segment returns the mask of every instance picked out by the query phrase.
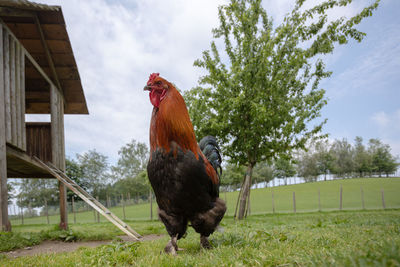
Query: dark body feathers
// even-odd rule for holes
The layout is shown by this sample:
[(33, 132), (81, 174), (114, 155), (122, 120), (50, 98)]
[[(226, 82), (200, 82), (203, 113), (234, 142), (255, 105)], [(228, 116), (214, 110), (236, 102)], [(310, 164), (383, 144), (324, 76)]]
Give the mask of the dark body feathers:
[[(151, 159), (147, 167), (149, 179), (156, 196), (157, 203), (160, 209), (159, 214), (161, 219), (164, 223), (170, 235), (178, 234), (178, 240), (185, 234), (188, 221), (191, 221), (192, 225), (196, 231), (206, 236), (210, 235), (224, 215), (226, 208), (224, 203), (218, 199), (218, 185), (214, 184), (206, 172), (205, 163), (200, 155), (197, 159), (193, 153), (188, 149), (185, 153), (178, 145), (176, 156), (174, 150), (167, 153), (162, 149), (158, 149), (151, 154)], [(212, 218), (206, 218), (208, 210), (217, 215)], [(211, 154), (214, 158), (217, 151), (212, 151)], [(220, 161), (214, 164), (220, 168)], [(209, 223), (206, 222), (205, 219), (209, 219)], [(174, 142), (173, 147), (177, 146)], [(218, 151), (218, 157), (220, 158)]]

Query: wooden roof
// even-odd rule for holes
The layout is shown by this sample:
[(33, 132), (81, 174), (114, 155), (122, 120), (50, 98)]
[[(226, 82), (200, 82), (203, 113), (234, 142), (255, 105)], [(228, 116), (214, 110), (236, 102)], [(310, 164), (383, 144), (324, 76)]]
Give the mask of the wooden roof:
[[(60, 6), (50, 6), (31, 2), (24, 0), (0, 0), (0, 18), (9, 28), (57, 87), (62, 91), (65, 101), (65, 114), (88, 114), (88, 110), (77, 66), (67, 31), (65, 22), (62, 11)], [(50, 113), (49, 85), (45, 80), (27, 59), (25, 72), (26, 78), (26, 113), (46, 114)]]

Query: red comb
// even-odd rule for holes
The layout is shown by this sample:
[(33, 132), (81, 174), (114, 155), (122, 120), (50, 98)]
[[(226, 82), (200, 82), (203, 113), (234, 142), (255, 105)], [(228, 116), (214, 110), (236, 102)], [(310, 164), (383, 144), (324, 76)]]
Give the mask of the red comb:
[(159, 73), (152, 73), (149, 78), (149, 79), (147, 83), (148, 85), (153, 82), (155, 78), (159, 77)]

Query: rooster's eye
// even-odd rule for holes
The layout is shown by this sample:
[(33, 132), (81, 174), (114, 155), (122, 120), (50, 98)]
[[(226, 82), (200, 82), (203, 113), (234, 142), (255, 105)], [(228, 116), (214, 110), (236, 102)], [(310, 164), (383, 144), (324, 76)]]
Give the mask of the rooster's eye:
[(158, 81), (157, 83), (156, 81), (156, 85), (161, 85), (162, 84), (161, 81)]

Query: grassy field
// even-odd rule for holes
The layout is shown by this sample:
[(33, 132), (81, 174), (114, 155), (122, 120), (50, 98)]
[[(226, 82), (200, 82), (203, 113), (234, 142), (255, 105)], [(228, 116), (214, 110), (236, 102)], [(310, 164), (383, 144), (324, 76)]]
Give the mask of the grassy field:
[[(283, 186), (271, 188), (255, 189), (251, 191), (251, 214), (265, 214), (272, 213), (272, 191), (274, 195), (275, 212), (280, 213), (286, 213), (293, 212), (293, 192), (295, 192), (296, 200), (296, 212), (307, 212), (318, 211), (318, 189), (320, 192), (321, 210), (326, 211), (339, 210), (339, 204), (340, 188), (342, 185), (343, 191), (343, 210), (358, 210), (362, 209), (361, 195), (361, 187), (363, 188), (365, 205), (365, 209), (382, 209), (382, 201), (381, 190), (383, 190), (385, 199), (386, 208), (400, 208), (400, 178), (364, 178), (360, 179), (348, 179)], [(126, 218), (129, 220), (147, 220), (150, 216), (150, 208), (149, 204), (126, 206)], [(228, 207), (227, 215), (233, 215), (238, 194), (238, 192), (230, 192), (228, 193), (221, 193), (220, 197), (226, 199)], [(92, 223), (95, 221), (93, 211), (77, 213), (77, 223)], [(35, 217), (33, 218), (25, 218), (24, 224), (42, 224), (46, 223), (46, 217)], [(123, 214), (122, 207), (115, 207), (110, 209), (119, 217), (123, 219)], [(52, 224), (59, 222), (59, 215), (54, 215), (49, 217)], [(20, 219), (11, 220), (12, 225), (18, 225), (22, 223)], [(69, 213), (69, 222), (73, 224), (73, 214)], [(154, 203), (154, 218), (156, 218), (156, 206)], [(105, 218), (100, 217), (101, 222), (105, 222)]]
[[(222, 222), (223, 232), (214, 233), (210, 239), (213, 246), (212, 250), (204, 250), (200, 248), (198, 235), (190, 228), (187, 237), (177, 243), (185, 251), (180, 251), (176, 257), (160, 253), (168, 240), (167, 235), (158, 240), (136, 243), (121, 243), (117, 241), (109, 245), (105, 245), (95, 248), (82, 248), (74, 252), (35, 256), (10, 259), (5, 256), (0, 256), (0, 266), (162, 266), (290, 266), (294, 265), (307, 266), (400, 266), (400, 210), (343, 211), (284, 214), (251, 215), (244, 221), (235, 221), (230, 217), (225, 217)], [(120, 232), (108, 222), (99, 224), (74, 224), (69, 232), (71, 239), (84, 239), (115, 238)], [(15, 226), (13, 234), (1, 235), (0, 245), (25, 237), (30, 238), (44, 236), (61, 239), (65, 238), (65, 233), (59, 232), (52, 226), (38, 225), (36, 226)], [(143, 234), (156, 233), (166, 233), (161, 223), (154, 221), (133, 221), (129, 224)]]

